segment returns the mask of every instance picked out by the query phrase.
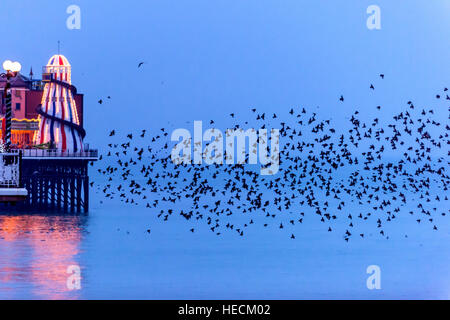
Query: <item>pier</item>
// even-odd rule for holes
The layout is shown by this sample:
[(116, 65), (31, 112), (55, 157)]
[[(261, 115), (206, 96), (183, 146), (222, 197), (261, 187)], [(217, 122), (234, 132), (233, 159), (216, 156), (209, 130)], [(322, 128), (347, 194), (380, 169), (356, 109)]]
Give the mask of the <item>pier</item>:
[(85, 213), (89, 212), (89, 187), (88, 164), (97, 160), (98, 150), (91, 150), (75, 152), (65, 152), (54, 150), (24, 149), (26, 150), (13, 150), (7, 154), (0, 154), (7, 162), (3, 161), (0, 165), (0, 172), (4, 173), (0, 178), (0, 208), (9, 208), (9, 210), (58, 212)]
[(97, 160), (98, 150), (91, 150), (84, 140), (86, 132), (83, 126), (84, 113), (83, 94), (79, 93), (71, 81), (72, 68), (66, 56), (58, 54), (51, 57), (43, 68), (41, 79), (35, 79), (31, 68), (29, 78), (20, 73), (21, 65), (17, 62), (6, 61), (3, 65), (6, 71), (0, 78), (0, 88), (4, 92), (0, 104), (0, 212), (23, 211), (30, 213), (38, 211), (55, 212), (86, 213), (89, 209), (89, 187), (88, 164)]

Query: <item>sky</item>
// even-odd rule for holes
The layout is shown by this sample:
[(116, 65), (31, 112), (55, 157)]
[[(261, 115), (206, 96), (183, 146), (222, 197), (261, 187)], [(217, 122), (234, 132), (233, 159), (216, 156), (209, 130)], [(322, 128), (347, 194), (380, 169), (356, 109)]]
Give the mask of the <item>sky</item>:
[[(169, 124), (175, 128), (191, 128), (194, 120), (215, 120), (218, 126), (227, 126), (225, 117), (233, 111), (244, 119), (251, 108), (269, 112), (303, 106), (313, 109), (319, 107), (322, 117), (332, 117), (335, 123), (340, 123), (357, 108), (369, 114), (375, 104), (384, 103), (387, 117), (402, 110), (408, 100), (428, 104), (439, 90), (450, 83), (449, 45), (450, 31), (450, 2), (445, 0), (423, 1), (342, 0), (338, 1), (280, 1), (213, 1), (201, 0), (179, 1), (51, 1), (5, 0), (0, 4), (0, 17), (5, 23), (0, 61), (8, 59), (20, 61), (26, 75), (32, 66), (35, 75), (40, 75), (41, 68), (57, 50), (61, 41), (61, 51), (72, 64), (72, 80), (78, 91), (85, 94), (85, 126), (88, 134), (85, 141), (101, 150), (112, 127), (122, 132), (138, 128), (158, 129)], [(374, 4), (381, 8), (381, 30), (369, 30), (366, 25), (368, 6)], [(70, 15), (66, 11), (70, 5), (78, 5), (81, 11), (81, 28), (72, 30), (67, 28), (66, 21)], [(376, 97), (368, 99), (368, 86), (376, 81), (380, 72), (387, 75), (381, 87), (377, 86)], [(342, 93), (347, 101), (343, 105), (338, 100)], [(145, 62), (141, 68), (136, 68), (139, 62)], [(97, 103), (100, 98), (106, 101), (101, 105)]]
[[(395, 0), (248, 0), (234, 1), (212, 0), (130, 0), (126, 1), (74, 0), (1, 0), (0, 18), (3, 23), (1, 61), (8, 59), (21, 62), (25, 75), (32, 66), (35, 76), (40, 76), (41, 68), (59, 50), (72, 64), (72, 82), (84, 96), (86, 140), (93, 147), (105, 151), (112, 128), (121, 134), (143, 129), (156, 133), (163, 127), (193, 129), (193, 120), (203, 120), (205, 130), (212, 118), (221, 130), (234, 126), (228, 114), (235, 113), (237, 120), (254, 125), (251, 107), (268, 114), (287, 112), (292, 108), (303, 107), (318, 114), (319, 119), (331, 118), (339, 131), (357, 108), (364, 119), (376, 117), (389, 121), (395, 113), (405, 110), (410, 99), (420, 107), (434, 107), (437, 118), (449, 119), (445, 101), (436, 102), (435, 95), (450, 85), (450, 0)], [(286, 233), (279, 235), (277, 226), (269, 227), (267, 233), (255, 228), (244, 239), (228, 233), (222, 238), (215, 237), (206, 227), (191, 237), (188, 224), (175, 220), (169, 225), (159, 222), (142, 207), (131, 210), (119, 203), (109, 202), (102, 203), (93, 195), (87, 229), (89, 233), (82, 242), (80, 263), (88, 271), (85, 297), (92, 298), (433, 298), (449, 298), (448, 254), (448, 227), (438, 234), (406, 216), (391, 224), (393, 230), (390, 242), (378, 238), (356, 239), (348, 244), (342, 240), (341, 234), (329, 234), (314, 222), (297, 234), (298, 242), (291, 241)], [(383, 294), (367, 290), (365, 267), (373, 263), (380, 264), (386, 272)], [(78, 5), (81, 11), (81, 29), (71, 31), (66, 25), (69, 5)], [(366, 24), (370, 4), (381, 8), (381, 30), (369, 30)], [(152, 229), (152, 238), (145, 231), (150, 224)], [(376, 231), (373, 224), (367, 227), (368, 232)], [(344, 104), (339, 101), (341, 94), (346, 98)], [(412, 235), (405, 240), (405, 229)], [(383, 105), (381, 113), (374, 108)], [(374, 83), (375, 91), (368, 89)]]

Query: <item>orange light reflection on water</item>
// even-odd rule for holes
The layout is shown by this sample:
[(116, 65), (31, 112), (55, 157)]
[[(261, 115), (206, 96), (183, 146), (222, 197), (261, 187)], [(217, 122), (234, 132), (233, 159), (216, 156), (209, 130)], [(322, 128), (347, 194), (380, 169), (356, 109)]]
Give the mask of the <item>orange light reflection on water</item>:
[(0, 297), (7, 299), (22, 297), (21, 291), (26, 292), (30, 299), (77, 299), (80, 293), (67, 287), (67, 280), (69, 276), (66, 269), (71, 265), (79, 265), (78, 257), (84, 224), (87, 218), (83, 216), (37, 216), (33, 215), (11, 216), (0, 216)]

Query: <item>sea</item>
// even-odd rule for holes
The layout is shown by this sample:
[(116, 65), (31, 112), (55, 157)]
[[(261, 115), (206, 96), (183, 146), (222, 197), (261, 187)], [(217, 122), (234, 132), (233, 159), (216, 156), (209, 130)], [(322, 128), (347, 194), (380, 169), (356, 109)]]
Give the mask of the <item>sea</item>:
[[(384, 229), (387, 236), (380, 235), (375, 220), (357, 224), (349, 241), (344, 241), (343, 232), (348, 228), (346, 219), (334, 223), (332, 233), (315, 215), (305, 214), (303, 224), (279, 229), (278, 216), (264, 228), (264, 218), (256, 213), (236, 215), (230, 223), (243, 223), (251, 218), (255, 223), (246, 227), (244, 237), (233, 231), (220, 233), (212, 232), (206, 222), (190, 221), (175, 217), (167, 221), (157, 217), (157, 212), (142, 205), (129, 205), (116, 200), (106, 200), (101, 193), (92, 191), (90, 213), (81, 215), (49, 214), (38, 212), (1, 212), (0, 217), (0, 299), (450, 299), (450, 229), (447, 216), (433, 223), (419, 222), (409, 214), (407, 205)], [(350, 212), (359, 208), (347, 207)], [(432, 230), (435, 223), (439, 230)]]

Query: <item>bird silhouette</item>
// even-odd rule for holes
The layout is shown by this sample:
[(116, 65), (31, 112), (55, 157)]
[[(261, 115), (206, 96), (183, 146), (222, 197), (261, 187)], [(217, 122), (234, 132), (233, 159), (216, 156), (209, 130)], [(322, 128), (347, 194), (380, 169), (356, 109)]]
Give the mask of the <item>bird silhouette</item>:
[[(242, 151), (243, 163), (215, 164), (214, 159), (230, 159), (226, 150), (216, 150), (197, 142), (188, 147), (201, 152), (204, 159), (209, 159), (212, 164), (198, 164), (176, 163), (172, 162), (169, 136), (170, 128), (136, 130), (119, 136), (114, 129), (110, 133), (111, 141), (97, 169), (106, 181), (95, 185), (95, 190), (108, 199), (117, 199), (129, 206), (142, 205), (167, 224), (175, 214), (190, 222), (204, 223), (214, 236), (221, 236), (225, 230), (242, 238), (250, 228), (273, 228), (295, 239), (294, 229), (308, 227), (314, 220), (332, 235), (342, 229), (343, 241), (348, 242), (356, 235), (361, 241), (376, 236), (389, 239), (387, 224), (403, 214), (413, 219), (420, 225), (438, 231), (439, 222), (448, 217), (448, 163), (449, 125), (435, 109), (416, 106), (412, 101), (408, 101), (403, 111), (380, 117), (363, 119), (359, 109), (349, 115), (346, 128), (335, 127), (330, 117), (309, 111), (304, 107), (280, 110), (270, 116), (251, 107), (251, 116), (259, 128), (279, 128), (280, 138), (278, 159), (279, 169), (276, 175), (263, 175), (249, 163), (250, 155), (258, 152), (258, 142), (269, 142), (269, 135), (258, 136), (258, 141), (250, 144), (248, 151)], [(236, 111), (230, 114), (235, 130), (244, 128)], [(239, 214), (246, 218), (244, 222), (231, 220)], [(369, 221), (377, 232), (368, 232), (366, 228)], [(190, 159), (190, 154), (183, 154), (182, 159)], [(432, 99), (437, 104), (445, 101)], [(340, 102), (346, 102), (341, 94)], [(379, 105), (373, 109), (381, 110)]]

